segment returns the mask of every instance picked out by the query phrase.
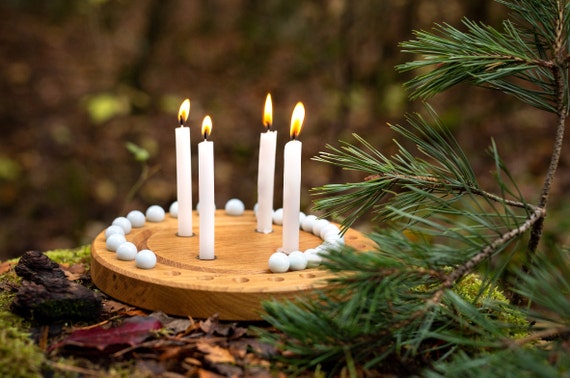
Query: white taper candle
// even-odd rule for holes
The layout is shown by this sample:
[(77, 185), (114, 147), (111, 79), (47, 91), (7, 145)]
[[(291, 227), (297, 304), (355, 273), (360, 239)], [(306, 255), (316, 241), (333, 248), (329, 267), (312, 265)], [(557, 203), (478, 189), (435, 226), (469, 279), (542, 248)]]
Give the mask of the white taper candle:
[(301, 165), (302, 143), (296, 139), (300, 132), (304, 118), (305, 112), (303, 104), (299, 102), (295, 107), (292, 117), (291, 126), (291, 136), (292, 140), (286, 143), (284, 150), (283, 206), (283, 232), (282, 241), (283, 245), (282, 249), (286, 254), (299, 250), (299, 223), (301, 176)]
[(179, 111), (179, 116), (180, 127), (176, 128), (175, 132), (176, 152), (177, 193), (178, 209), (178, 236), (193, 236), (192, 226), (192, 191), (191, 160), (190, 128), (183, 126), (188, 117), (190, 109), (190, 102), (187, 98), (182, 104)]
[(266, 99), (263, 118), (263, 122), (267, 132), (260, 134), (259, 156), (258, 165), (258, 191), (257, 226), (256, 230), (261, 233), (268, 233), (272, 232), (273, 203), (275, 170), (275, 161), (277, 132), (270, 129), (272, 124), (272, 104), (270, 94), (268, 94)]
[(199, 204), (200, 208), (199, 215), (199, 258), (203, 260), (210, 260), (215, 258), (215, 203), (214, 180), (214, 165), (213, 142), (206, 140), (211, 131), (212, 125), (211, 117), (205, 116), (202, 127), (202, 134), (204, 137), (204, 141), (200, 142), (198, 146), (199, 164)]

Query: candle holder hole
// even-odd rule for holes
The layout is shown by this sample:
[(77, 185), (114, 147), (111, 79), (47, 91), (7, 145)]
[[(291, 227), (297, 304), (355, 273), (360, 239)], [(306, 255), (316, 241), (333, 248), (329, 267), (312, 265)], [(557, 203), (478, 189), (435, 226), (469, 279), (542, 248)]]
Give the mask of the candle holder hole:
[(245, 277), (237, 277), (232, 280), (237, 283), (242, 283), (249, 282), (249, 279)]
[(212, 276), (201, 276), (197, 277), (198, 280), (202, 280), (207, 281), (212, 280), (215, 278)]
[(175, 234), (176, 237), (185, 238), (190, 238), (195, 236), (195, 233), (193, 233), (190, 235), (179, 235), (177, 231)]
[(268, 234), (272, 234), (274, 232), (273, 228), (271, 231), (267, 232), (260, 231), (256, 229), (254, 229), (254, 232), (261, 234), (268, 235)]
[(269, 277), (268, 280), (271, 281), (276, 282), (280, 282), (285, 280), (285, 278), (280, 276), (271, 276), (273, 277)]
[(299, 275), (302, 278), (311, 279), (316, 277), (316, 275), (312, 273), (303, 273)]
[(199, 255), (197, 255), (196, 258), (197, 259), (201, 261), (213, 261), (217, 259), (217, 256), (215, 256), (211, 259), (201, 259)]
[(163, 273), (167, 276), (178, 276), (182, 274), (180, 271), (171, 271), (169, 272), (168, 272)]

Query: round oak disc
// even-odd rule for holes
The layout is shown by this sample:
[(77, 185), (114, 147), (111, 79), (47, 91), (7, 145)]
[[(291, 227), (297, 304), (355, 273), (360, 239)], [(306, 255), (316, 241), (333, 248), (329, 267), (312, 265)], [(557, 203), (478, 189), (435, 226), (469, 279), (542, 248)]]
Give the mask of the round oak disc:
[[(215, 217), (215, 260), (202, 260), (198, 258), (199, 236), (196, 232), (192, 237), (177, 237), (177, 219), (167, 214), (163, 222), (146, 222), (142, 228), (134, 228), (125, 238), (137, 246), (138, 250), (149, 249), (157, 255), (157, 265), (151, 269), (138, 269), (133, 261), (118, 260), (115, 253), (106, 249), (104, 230), (93, 240), (91, 270), (92, 280), (98, 288), (113, 298), (131, 305), (154, 311), (162, 311), (168, 314), (204, 319), (217, 313), (222, 320), (261, 320), (262, 310), (261, 302), (270, 299), (292, 299), (298, 296), (310, 295), (316, 289), (325, 287), (327, 278), (333, 277), (331, 272), (315, 268), (276, 274), (269, 271), (268, 262), (269, 256), (281, 247), (282, 231), (281, 226), (273, 225), (273, 233), (265, 234), (255, 232), (256, 222), (253, 211), (247, 211), (241, 216), (229, 216), (222, 210), (217, 210)], [(345, 233), (345, 243), (359, 250), (368, 248), (367, 240), (360, 232), (350, 229)], [(321, 245), (322, 240), (312, 234), (300, 230), (300, 251)], [(193, 230), (199, 229), (199, 218), (194, 212), (193, 219)]]

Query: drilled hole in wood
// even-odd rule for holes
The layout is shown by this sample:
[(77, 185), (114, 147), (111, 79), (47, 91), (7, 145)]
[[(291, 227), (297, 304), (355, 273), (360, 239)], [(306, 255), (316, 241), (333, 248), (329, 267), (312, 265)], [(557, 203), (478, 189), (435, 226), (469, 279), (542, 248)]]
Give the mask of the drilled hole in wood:
[(202, 280), (209, 281), (207, 280), (212, 280), (215, 278), (212, 276), (200, 276), (198, 277), (197, 278), (197, 279)]
[(277, 282), (284, 281), (284, 278), (280, 276), (273, 276), (268, 278), (269, 281)]
[(172, 271), (168, 272), (163, 273), (168, 276), (177, 276), (181, 275), (181, 272), (177, 271)]
[(310, 273), (303, 273), (299, 275), (301, 278), (305, 278), (309, 279), (317, 277), (315, 276), (317, 275)]

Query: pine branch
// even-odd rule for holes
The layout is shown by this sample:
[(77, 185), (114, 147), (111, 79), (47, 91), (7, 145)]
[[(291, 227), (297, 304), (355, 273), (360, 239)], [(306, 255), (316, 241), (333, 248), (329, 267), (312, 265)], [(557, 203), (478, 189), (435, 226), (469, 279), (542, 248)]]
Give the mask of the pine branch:
[(434, 33), (423, 31), (415, 31), (416, 40), (402, 42), (403, 51), (420, 55), (423, 59), (399, 65), (397, 69), (401, 71), (408, 71), (429, 68), (429, 72), (419, 75), (406, 84), (412, 90), (411, 97), (426, 99), (462, 82), (468, 82), (475, 85), (499, 90), (512, 95), (537, 108), (556, 113), (558, 109), (556, 79), (553, 70), (558, 66), (567, 65), (568, 55), (565, 49), (568, 37), (566, 31), (570, 22), (567, 17), (569, 5), (556, 0), (522, 0), (520, 1), (500, 1), (514, 11), (519, 25), (507, 20), (503, 22), (503, 31), (501, 32), (490, 26), (475, 23), (468, 20), (463, 21), (467, 31), (463, 32), (448, 25), (436, 25)]
[(462, 265), (454, 269), (451, 273), (447, 275), (440, 288), (434, 295), (432, 299), (433, 302), (438, 303), (445, 289), (451, 288), (455, 283), (458, 280), (471, 271), (479, 264), (486, 259), (497, 250), (498, 247), (502, 246), (510, 240), (519, 236), (531, 228), (535, 224), (545, 216), (545, 211), (541, 208), (536, 208), (531, 216), (520, 226), (505, 233), (488, 245), (479, 253), (467, 261)]
[[(537, 207), (546, 208), (552, 184), (559, 162), (568, 108), (567, 103), (570, 89), (567, 76), (569, 59), (568, 48), (568, 30), (570, 26), (570, 3), (557, 0), (530, 0), (508, 1), (499, 1), (514, 11), (519, 25), (505, 20), (502, 33), (491, 27), (464, 20), (467, 31), (463, 32), (448, 25), (437, 25), (434, 33), (416, 32), (417, 39), (402, 43), (403, 51), (422, 55), (422, 59), (398, 66), (399, 70), (404, 71), (431, 68), (428, 72), (420, 75), (408, 82), (407, 86), (412, 89), (411, 98), (428, 98), (461, 82), (468, 82), (478, 86), (493, 88), (512, 95), (537, 108), (556, 114), (558, 118), (554, 148)], [(532, 260), (542, 235), (543, 223), (541, 218), (532, 228), (528, 249), (527, 260)]]
[[(397, 134), (417, 147), (412, 153), (395, 140), (399, 152), (392, 156), (385, 156), (362, 138), (354, 133), (359, 146), (341, 141), (340, 148), (330, 146), (313, 159), (361, 173), (364, 180), (355, 183), (329, 184), (314, 190), (316, 209), (324, 212), (323, 216), (341, 219), (344, 230), (369, 211), (383, 227), (368, 235), (376, 247), (365, 252), (338, 245), (322, 251), (324, 268), (334, 273), (326, 289), (313, 298), (298, 299), (294, 302), (269, 302), (264, 304), (265, 318), (282, 333), (263, 332), (265, 339), (294, 355), (292, 366), (294, 373), (318, 367), (332, 376), (348, 371), (353, 375), (369, 370), (383, 374), (432, 376), (480, 376), (483, 366), (485, 376), (512, 376), (519, 372), (552, 377), (570, 372), (570, 303), (567, 298), (570, 288), (569, 252), (554, 250), (550, 256), (534, 254), (542, 233), (542, 226), (553, 180), (560, 158), (570, 90), (568, 84), (570, 1), (554, 0), (498, 0), (514, 12), (515, 22), (505, 21), (502, 30), (465, 20), (465, 33), (447, 25), (438, 25), (434, 33), (416, 32), (417, 40), (402, 43), (406, 51), (423, 56), (420, 60), (400, 66), (401, 70), (421, 69), (426, 72), (409, 82), (413, 97), (428, 98), (461, 82), (499, 90), (558, 117), (553, 154), (537, 205), (526, 201), (499, 155), (498, 149), (493, 140), (489, 150), (495, 165), (494, 176), (498, 191), (492, 192), (481, 187), (462, 149), (429, 108), (433, 121), (427, 122), (419, 115), (407, 116), (407, 127), (392, 125)], [(529, 230), (528, 259), (511, 286), (514, 293), (531, 301), (534, 306), (522, 309), (513, 306), (498, 289), (508, 264), (514, 262)], [(499, 256), (502, 262), (479, 269)], [(547, 343), (528, 344), (547, 337), (554, 338)], [(529, 321), (537, 322), (533, 329), (529, 329)]]
[(394, 173), (395, 174), (377, 174), (365, 177), (363, 181), (369, 181), (384, 178), (393, 180), (394, 183), (399, 183), (403, 187), (410, 184), (418, 183), (424, 181), (431, 184), (422, 187), (427, 190), (439, 190), (447, 192), (455, 192), (459, 194), (466, 192), (470, 192), (476, 195), (504, 204), (515, 207), (524, 208), (533, 211), (537, 206), (523, 202), (507, 199), (504, 198), (474, 186), (465, 187), (465, 186), (454, 185), (449, 182), (442, 182), (435, 178), (428, 176), (413, 176)]
[[(555, 59), (557, 64), (553, 69), (553, 73), (555, 81), (556, 95), (556, 112), (558, 119), (554, 144), (553, 151), (543, 186), (538, 206), (546, 210), (553, 180), (556, 173), (562, 151), (568, 108), (568, 92), (570, 88), (567, 77), (568, 61), (563, 58), (566, 52), (565, 46), (569, 37), (564, 32), (564, 26), (568, 27), (568, 12), (564, 13), (564, 8), (561, 2), (557, 0), (557, 10), (554, 22), (556, 26), (553, 47)], [(543, 219), (534, 225), (531, 231), (531, 236), (528, 244), (527, 261), (531, 262), (536, 252), (543, 230)], [(528, 267), (524, 265), (523, 270), (528, 272)], [(570, 5), (566, 4), (567, 11)]]
[[(427, 99), (462, 82), (468, 82), (478, 86), (493, 88), (512, 95), (533, 106), (551, 112), (555, 112), (555, 93), (552, 86), (553, 80), (551, 69), (553, 63), (538, 56), (532, 46), (511, 22), (504, 21), (504, 34), (489, 26), (480, 25), (468, 20), (463, 20), (468, 32), (462, 32), (448, 25), (437, 25), (435, 31), (442, 36), (423, 31), (415, 32), (416, 40), (408, 41), (401, 44), (404, 52), (422, 55), (422, 60), (414, 61), (400, 65), (396, 68), (401, 72), (431, 68), (427, 73), (419, 75), (405, 85), (412, 90), (411, 98)], [(510, 80), (514, 79), (528, 83), (528, 86), (516, 84)]]
[[(396, 142), (399, 147), (398, 155), (390, 157), (385, 156), (356, 134), (354, 136), (367, 150), (342, 141), (341, 148), (326, 146), (330, 151), (320, 153), (314, 160), (337, 165), (343, 168), (359, 171), (366, 175), (362, 182), (343, 184), (329, 184), (313, 190), (314, 194), (320, 196), (315, 201), (315, 209), (322, 211), (325, 216), (341, 220), (343, 231), (350, 227), (354, 222), (365, 214), (371, 211), (375, 213), (374, 221), (381, 222), (398, 218), (401, 214), (391, 209), (406, 209), (411, 212), (413, 207), (428, 209), (435, 203), (440, 202), (442, 207), (448, 207), (456, 200), (466, 197), (480, 196), (487, 201), (495, 201), (503, 207), (507, 205), (524, 209), (530, 214), (535, 207), (523, 200), (518, 192), (516, 199), (510, 199), (490, 193), (479, 187), (472, 169), (464, 153), (455, 140), (438, 121), (432, 110), (428, 109), (436, 121), (431, 125), (419, 115), (407, 116), (410, 127), (390, 126), (399, 134), (416, 144), (418, 150), (425, 158), (418, 158)], [(502, 171), (508, 173), (495, 150), (498, 172)], [(445, 202), (440, 200), (436, 195), (446, 196)], [(500, 187), (507, 187), (499, 180)], [(395, 201), (392, 205), (388, 206), (389, 201)]]

